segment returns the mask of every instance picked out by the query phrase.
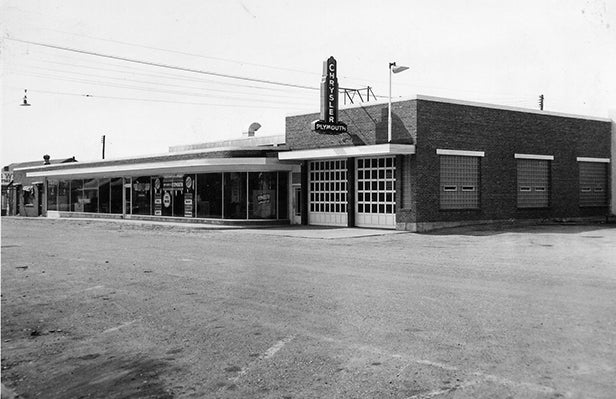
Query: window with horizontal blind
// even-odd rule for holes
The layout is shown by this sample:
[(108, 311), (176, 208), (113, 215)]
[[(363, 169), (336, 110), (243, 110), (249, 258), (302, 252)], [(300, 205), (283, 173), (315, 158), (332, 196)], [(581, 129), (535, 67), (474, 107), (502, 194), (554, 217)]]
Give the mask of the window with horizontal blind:
[(544, 208), (549, 207), (550, 191), (550, 160), (542, 159), (517, 159), (517, 208)]
[(479, 171), (480, 157), (476, 156), (440, 155), (440, 209), (446, 210), (465, 209), (478, 209), (480, 206), (479, 193), (480, 176)]
[(579, 203), (580, 207), (584, 207), (607, 206), (608, 202), (607, 185), (607, 173), (608, 163), (594, 162), (578, 162), (579, 168), (579, 187), (580, 191), (579, 196)]

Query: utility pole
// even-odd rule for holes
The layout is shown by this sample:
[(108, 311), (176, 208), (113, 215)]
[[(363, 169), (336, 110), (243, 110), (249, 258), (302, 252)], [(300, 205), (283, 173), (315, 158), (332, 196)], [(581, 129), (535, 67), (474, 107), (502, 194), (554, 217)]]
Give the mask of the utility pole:
[(104, 135), (103, 134), (101, 138), (102, 148), (102, 158), (104, 161), (105, 157), (105, 142), (106, 136)]

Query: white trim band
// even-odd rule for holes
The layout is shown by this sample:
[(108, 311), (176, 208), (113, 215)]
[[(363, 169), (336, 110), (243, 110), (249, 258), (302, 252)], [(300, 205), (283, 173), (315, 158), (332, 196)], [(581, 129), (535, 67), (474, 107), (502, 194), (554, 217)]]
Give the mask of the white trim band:
[(292, 171), (296, 165), (282, 164), (275, 158), (206, 158), (197, 159), (161, 162), (96, 166), (87, 167), (82, 163), (80, 168), (78, 163), (73, 167), (25, 173), (27, 177), (50, 177), (73, 176), (87, 177), (110, 176), (138, 176), (143, 173), (152, 175), (175, 172), (182, 173), (194, 173), (215, 171), (220, 172), (249, 171)]
[(286, 152), (281, 152), (277, 154), (280, 161), (301, 160), (332, 159), (342, 158), (379, 156), (406, 155), (415, 154), (415, 146), (403, 144), (379, 144), (375, 145), (325, 148), (320, 149), (300, 150), (294, 150)]
[(441, 149), (437, 149), (436, 152), (437, 155), (448, 155), (463, 156), (480, 157), (484, 157), (486, 152), (482, 151), (471, 151), (457, 150)]
[(580, 162), (586, 162), (605, 163), (610, 163), (610, 158), (601, 158), (583, 157), (577, 157), (577, 161)]
[(515, 153), (514, 156), (515, 159), (523, 159), (544, 160), (554, 161), (554, 156), (552, 155), (547, 155), (527, 154), (523, 154)]

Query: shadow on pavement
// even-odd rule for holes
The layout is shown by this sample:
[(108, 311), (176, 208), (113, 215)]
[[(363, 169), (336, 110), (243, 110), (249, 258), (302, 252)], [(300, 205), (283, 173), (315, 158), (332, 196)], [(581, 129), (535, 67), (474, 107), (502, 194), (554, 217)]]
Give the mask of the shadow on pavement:
[(524, 234), (575, 234), (612, 229), (616, 229), (616, 223), (597, 223), (553, 222), (529, 225), (512, 222), (505, 223), (463, 226), (457, 227), (440, 229), (422, 233), (428, 235), (454, 235), (477, 236), (486, 236), (515, 233)]

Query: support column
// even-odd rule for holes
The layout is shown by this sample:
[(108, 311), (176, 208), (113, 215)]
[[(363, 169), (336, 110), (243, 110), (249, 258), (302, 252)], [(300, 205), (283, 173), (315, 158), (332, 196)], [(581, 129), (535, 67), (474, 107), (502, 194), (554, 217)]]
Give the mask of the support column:
[(308, 225), (308, 202), (309, 198), (308, 187), (309, 189), (308, 183), (309, 171), (308, 167), (309, 161), (302, 161), (301, 166), (301, 193), (300, 191), (301, 199), (301, 225)]
[(355, 201), (355, 158), (348, 158), (346, 162), (347, 168), (347, 227), (355, 227), (355, 210), (356, 206)]

